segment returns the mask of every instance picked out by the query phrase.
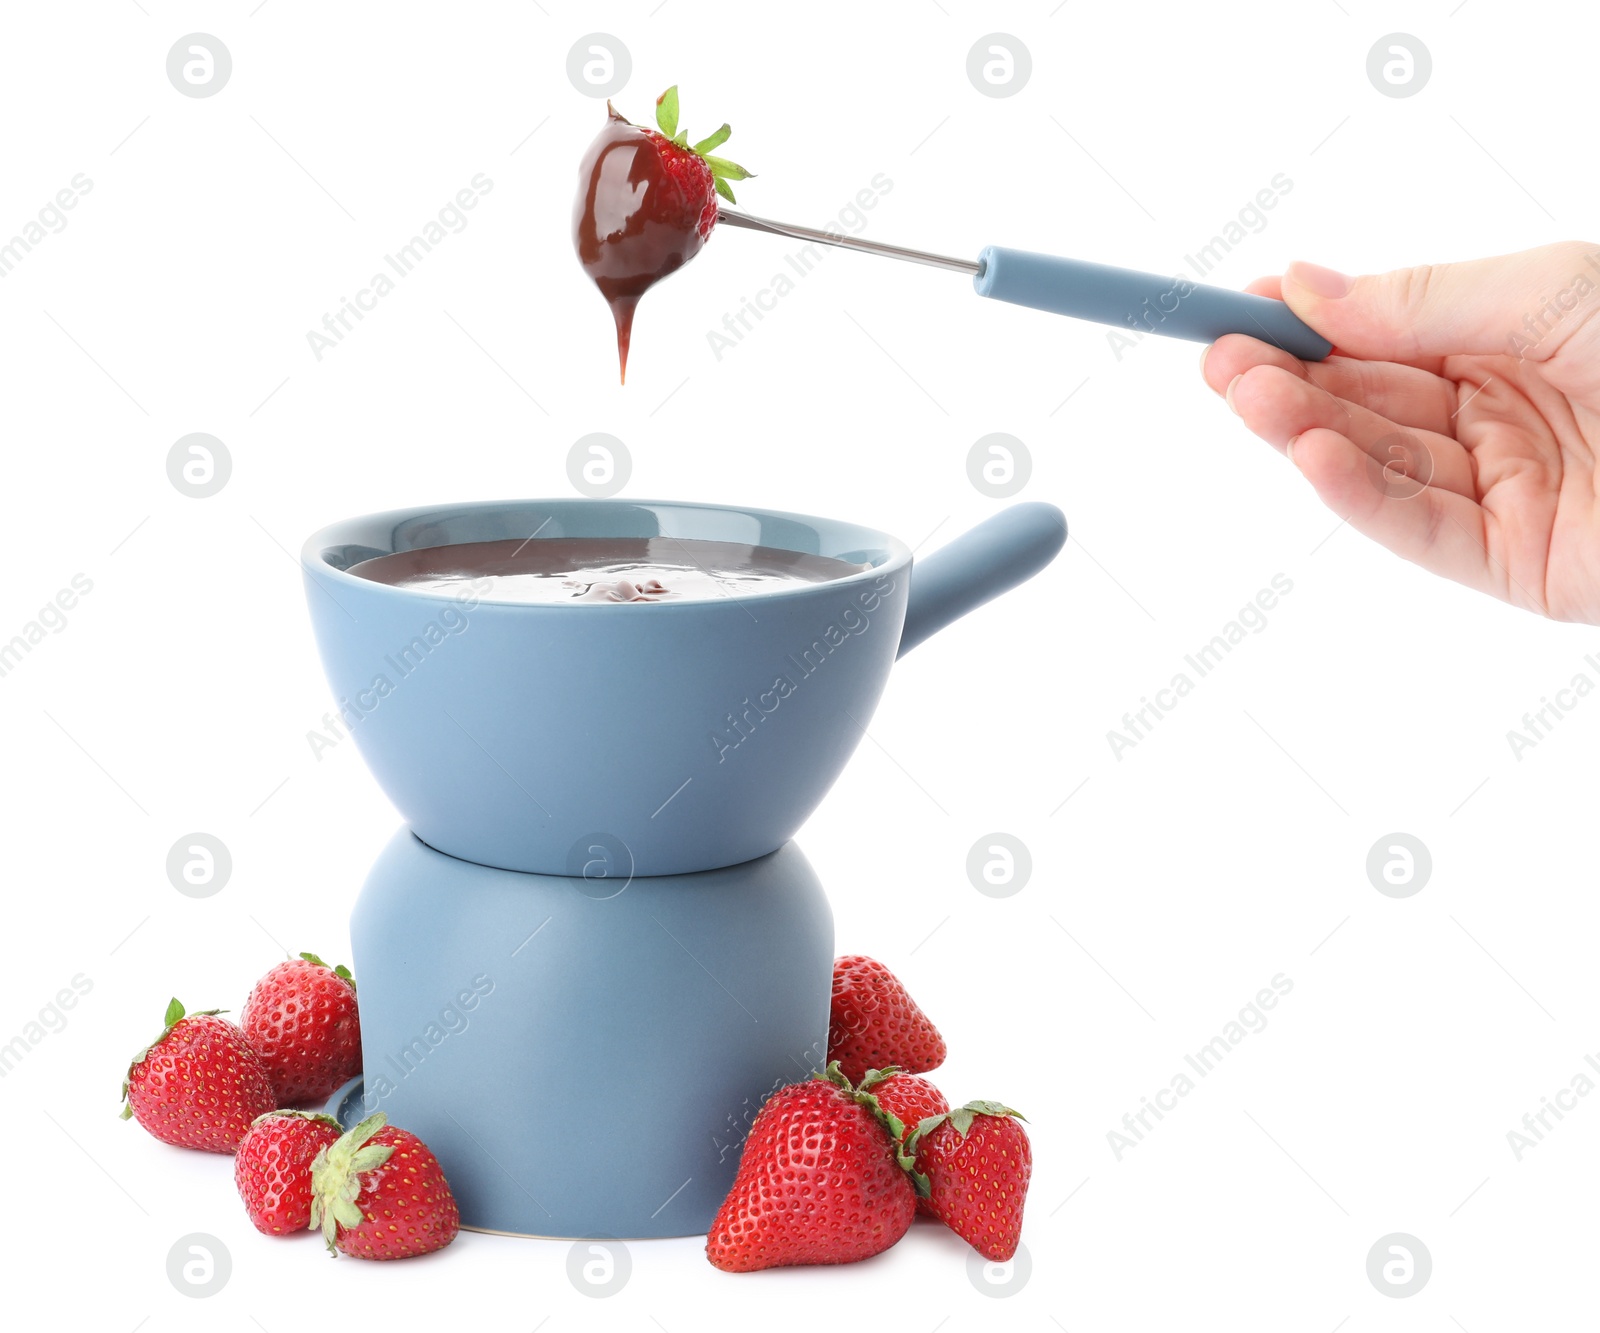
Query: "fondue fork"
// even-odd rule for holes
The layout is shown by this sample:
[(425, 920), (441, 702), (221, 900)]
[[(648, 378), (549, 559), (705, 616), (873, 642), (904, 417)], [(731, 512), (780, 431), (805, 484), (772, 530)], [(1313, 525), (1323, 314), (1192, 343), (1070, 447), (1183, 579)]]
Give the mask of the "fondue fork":
[(1298, 318), (1284, 301), (1124, 268), (994, 246), (985, 247), (976, 260), (959, 259), (829, 231), (778, 222), (719, 207), (719, 221), (730, 226), (795, 238), (971, 275), (977, 294), (1014, 304), (1144, 333), (1208, 343), (1227, 333), (1246, 333), (1304, 360), (1321, 361), (1330, 354), (1333, 345)]

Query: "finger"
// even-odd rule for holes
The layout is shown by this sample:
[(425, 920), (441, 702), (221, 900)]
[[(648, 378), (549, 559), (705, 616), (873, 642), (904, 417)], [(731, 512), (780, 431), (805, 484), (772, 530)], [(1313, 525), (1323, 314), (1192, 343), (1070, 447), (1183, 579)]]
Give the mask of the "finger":
[(1350, 526), (1403, 558), (1445, 578), (1508, 600), (1507, 592), (1494, 576), (1488, 556), (1485, 526), (1488, 517), (1478, 504), (1463, 496), (1429, 486), (1414, 488), (1415, 483), (1385, 481), (1381, 470), (1375, 474), (1371, 457), (1350, 439), (1334, 430), (1314, 429), (1294, 439), (1289, 457), (1329, 509), (1347, 519)]
[(1505, 354), (1545, 362), (1570, 340), (1575, 340), (1571, 358), (1600, 356), (1600, 258), (1593, 255), (1594, 247), (1572, 242), (1469, 262), (1417, 266), (1388, 273), (1351, 278), (1319, 266), (1300, 262), (1289, 265), (1283, 277), (1283, 296), (1294, 312), (1349, 356), (1405, 362), (1436, 370), (1432, 360), (1454, 354)]
[(1227, 389), (1228, 404), (1255, 434), (1281, 449), (1293, 436), (1318, 428), (1336, 431), (1373, 458), (1379, 468), (1466, 496), (1475, 496), (1476, 479), (1468, 453), (1457, 441), (1435, 432), (1407, 429), (1357, 403), (1348, 402), (1278, 366), (1260, 364), (1238, 376)]
[(1360, 404), (1401, 426), (1454, 436), (1458, 394), (1453, 382), (1408, 365), (1335, 356), (1323, 362), (1304, 363), (1283, 351), (1245, 335), (1232, 334), (1217, 340), (1203, 362), (1204, 379), (1213, 390), (1222, 395), (1235, 377), (1259, 365), (1275, 366), (1303, 378), (1341, 399)]
[(1249, 283), (1244, 290), (1248, 293), (1262, 296), (1276, 300), (1282, 300), (1281, 277), (1274, 275), (1257, 278)]

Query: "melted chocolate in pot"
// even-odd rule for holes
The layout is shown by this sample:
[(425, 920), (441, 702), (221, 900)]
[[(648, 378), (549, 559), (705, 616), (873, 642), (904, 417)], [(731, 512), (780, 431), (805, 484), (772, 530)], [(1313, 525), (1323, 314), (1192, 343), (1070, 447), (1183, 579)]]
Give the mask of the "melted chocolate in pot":
[(539, 603), (627, 602), (706, 600), (768, 591), (798, 583), (820, 583), (854, 574), (869, 568), (830, 557), (732, 542), (655, 537), (511, 539), (414, 549), (379, 557), (351, 565), (350, 574), (399, 587), (447, 592), (462, 590), (489, 601)]

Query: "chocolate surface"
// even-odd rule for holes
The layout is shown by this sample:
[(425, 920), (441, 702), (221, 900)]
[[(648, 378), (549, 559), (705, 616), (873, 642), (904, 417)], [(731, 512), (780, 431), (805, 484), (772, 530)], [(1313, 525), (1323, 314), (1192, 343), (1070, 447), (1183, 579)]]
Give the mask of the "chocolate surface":
[(354, 564), (348, 573), (398, 587), (448, 592), (469, 591), (483, 600), (534, 603), (633, 602), (704, 600), (763, 592), (800, 583), (820, 583), (854, 574), (869, 568), (830, 557), (732, 542), (655, 537), (647, 538), (554, 538), (508, 539), (401, 551)]

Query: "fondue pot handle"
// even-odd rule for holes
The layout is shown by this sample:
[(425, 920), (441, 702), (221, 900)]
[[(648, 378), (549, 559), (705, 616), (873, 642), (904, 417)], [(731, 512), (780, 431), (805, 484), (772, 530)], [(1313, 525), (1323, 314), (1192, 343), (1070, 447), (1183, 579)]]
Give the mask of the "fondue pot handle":
[(1012, 505), (951, 541), (928, 557), (912, 562), (907, 611), (897, 656), (901, 656), (941, 629), (986, 602), (1033, 577), (1053, 560), (1067, 539), (1067, 523), (1062, 511), (1041, 501)]
[(1185, 277), (1163, 276), (1073, 259), (990, 246), (981, 252), (974, 284), (977, 294), (1010, 303), (1118, 327), (1140, 337), (1147, 333), (1209, 343), (1228, 333), (1247, 334), (1307, 361), (1322, 361), (1332, 352), (1332, 344), (1298, 318), (1286, 303), (1263, 296), (1191, 282)]

